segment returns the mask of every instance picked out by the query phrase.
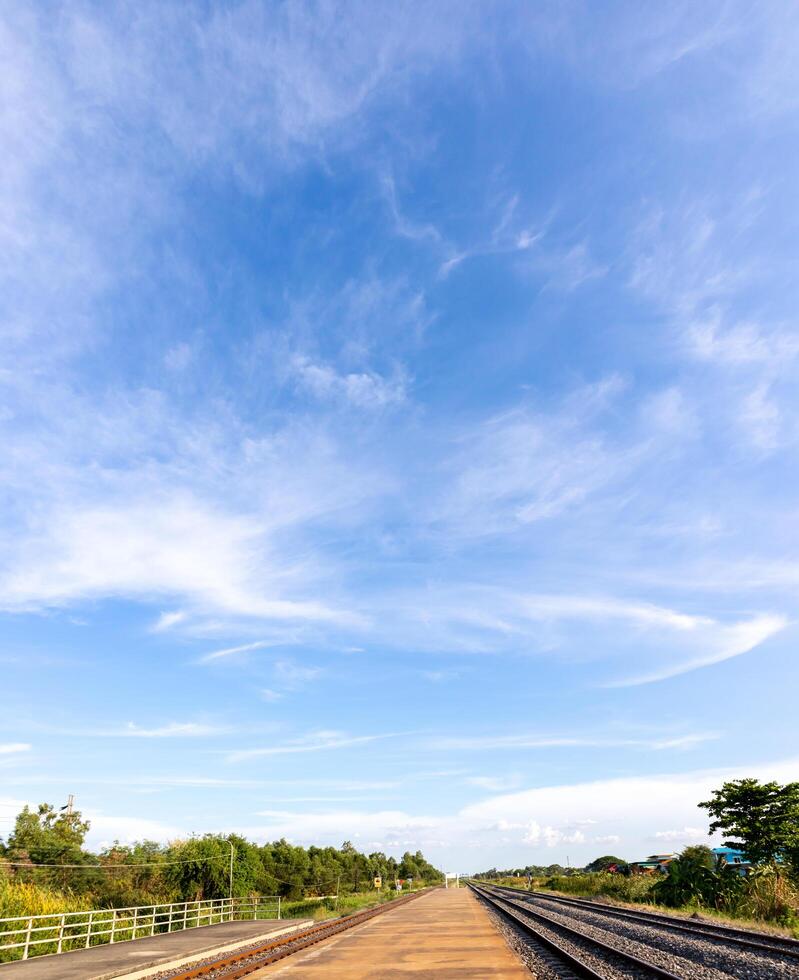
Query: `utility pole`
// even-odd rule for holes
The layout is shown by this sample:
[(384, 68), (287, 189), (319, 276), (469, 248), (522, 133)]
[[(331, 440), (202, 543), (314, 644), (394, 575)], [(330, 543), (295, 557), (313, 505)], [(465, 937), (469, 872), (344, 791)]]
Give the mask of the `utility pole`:
[(223, 838), (223, 840), (230, 848), (229, 871), (229, 897), (231, 901), (231, 915), (232, 913), (233, 885), (234, 865), (234, 846), (231, 840)]
[(68, 798), (66, 814), (68, 817), (72, 817), (74, 806), (74, 794), (69, 794)]

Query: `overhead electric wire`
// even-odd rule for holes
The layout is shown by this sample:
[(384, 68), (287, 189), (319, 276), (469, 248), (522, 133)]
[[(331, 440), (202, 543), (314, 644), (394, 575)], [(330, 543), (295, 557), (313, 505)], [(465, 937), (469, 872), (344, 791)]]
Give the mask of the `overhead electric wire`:
[(129, 864), (78, 864), (64, 863), (66, 864), (16, 862), (6, 861), (0, 857), (0, 865), (4, 864), (12, 867), (33, 868), (54, 868), (61, 869), (70, 868), (88, 870), (109, 870), (139, 868), (157, 868), (169, 865), (196, 863), (201, 863), (210, 859), (188, 859), (173, 861), (156, 862)]

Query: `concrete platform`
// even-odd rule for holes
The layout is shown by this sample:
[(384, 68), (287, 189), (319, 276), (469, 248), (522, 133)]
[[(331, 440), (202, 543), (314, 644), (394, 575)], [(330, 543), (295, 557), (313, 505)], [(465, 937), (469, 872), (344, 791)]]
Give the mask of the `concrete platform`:
[(285, 920), (263, 919), (255, 921), (238, 921), (223, 923), (58, 954), (46, 955), (0, 965), (0, 980), (108, 980), (112, 978), (137, 980), (151, 974), (154, 967), (164, 968), (187, 965), (212, 953), (222, 954), (244, 944), (270, 939), (310, 925), (312, 920)]
[(287, 959), (252, 973), (252, 978), (284, 978), (290, 980), (403, 980), (410, 977), (445, 980), (530, 980), (530, 974), (506, 943), (478, 901), (468, 889), (440, 889), (396, 909), (389, 911)]

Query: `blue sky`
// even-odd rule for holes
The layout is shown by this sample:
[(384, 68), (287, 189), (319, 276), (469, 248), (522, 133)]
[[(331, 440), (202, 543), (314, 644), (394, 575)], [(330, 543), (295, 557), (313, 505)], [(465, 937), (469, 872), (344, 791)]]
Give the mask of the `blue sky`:
[(0, 833), (23, 801), (76, 799), (92, 821), (91, 843), (237, 829), (252, 836), (426, 853), (452, 870), (588, 859), (611, 850), (629, 858), (705, 839), (706, 819), (694, 805), (726, 776), (799, 778), (796, 644), (799, 405), (797, 307), (798, 10), (793, 4), (442, 3), (6, 4), (0, 23), (0, 331), (0, 542)]

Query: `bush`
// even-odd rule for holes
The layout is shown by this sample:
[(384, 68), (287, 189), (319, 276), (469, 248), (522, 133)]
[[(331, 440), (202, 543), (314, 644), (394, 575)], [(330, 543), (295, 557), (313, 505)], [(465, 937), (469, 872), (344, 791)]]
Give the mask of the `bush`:
[(748, 917), (792, 927), (799, 927), (799, 891), (794, 884), (773, 866), (767, 866), (753, 871), (746, 880), (735, 911)]

